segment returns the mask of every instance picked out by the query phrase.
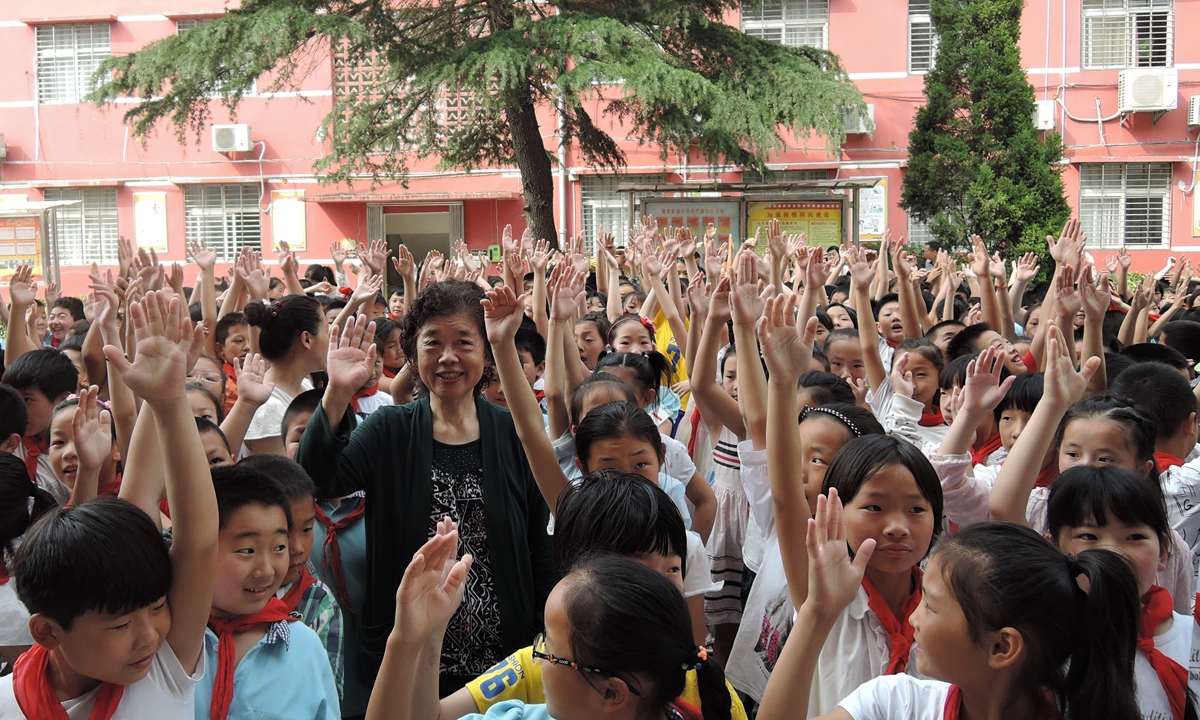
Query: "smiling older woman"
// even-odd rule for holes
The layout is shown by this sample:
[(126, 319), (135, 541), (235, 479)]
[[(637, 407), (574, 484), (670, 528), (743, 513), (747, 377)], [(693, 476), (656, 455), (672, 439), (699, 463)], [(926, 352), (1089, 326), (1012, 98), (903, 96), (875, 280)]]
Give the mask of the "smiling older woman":
[(442, 695), (453, 691), (517, 649), (528, 645), (541, 625), (540, 612), (555, 582), (546, 530), (549, 513), (535, 483), (509, 412), (487, 402), (480, 393), (492, 377), (490, 348), (486, 340), (481, 290), (474, 284), (452, 280), (434, 284), (417, 297), (402, 323), (401, 341), (406, 357), (415, 363), (424, 396), (408, 405), (380, 408), (355, 428), (355, 414), (346, 411), (354, 393), (368, 377), (375, 353), (364, 317), (348, 326), (342, 338), (331, 338), (328, 361), (329, 383), (320, 407), (312, 417), (295, 457), (316, 481), (320, 498), (342, 497), (362, 490), (366, 493), (367, 591), (361, 614), (359, 655), (360, 677), (368, 682), (378, 668), (395, 615), (395, 593), (409, 559), (436, 531), (437, 521), (448, 515), (459, 523), (461, 549), (475, 557), (463, 603), (446, 633), (440, 671)]

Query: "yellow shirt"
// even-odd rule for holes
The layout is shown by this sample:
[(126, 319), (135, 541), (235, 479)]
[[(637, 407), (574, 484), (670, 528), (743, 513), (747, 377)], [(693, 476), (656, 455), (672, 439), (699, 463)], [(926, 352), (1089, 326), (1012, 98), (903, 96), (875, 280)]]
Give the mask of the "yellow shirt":
[[(532, 656), (532, 647), (525, 647), (515, 653), (467, 684), (479, 712), (484, 714), (490, 706), (508, 700), (519, 700), (527, 704), (542, 704), (546, 702), (542, 681), (541, 666)], [(686, 685), (680, 699), (698, 708), (701, 706), (695, 670), (688, 670), (686, 678)], [(735, 690), (726, 682), (731, 698), (731, 720), (748, 720), (744, 708)]]

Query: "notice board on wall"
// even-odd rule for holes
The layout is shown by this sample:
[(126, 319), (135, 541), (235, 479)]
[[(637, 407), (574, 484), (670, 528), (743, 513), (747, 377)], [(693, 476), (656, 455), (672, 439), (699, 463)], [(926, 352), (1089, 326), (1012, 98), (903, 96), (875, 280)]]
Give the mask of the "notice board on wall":
[(778, 219), (784, 232), (791, 234), (806, 233), (808, 246), (832, 247), (842, 244), (842, 202), (837, 200), (827, 201), (781, 201), (751, 202), (747, 204), (747, 236), (753, 236), (760, 227), (763, 231), (760, 252), (766, 248), (765, 232), (771, 220)]

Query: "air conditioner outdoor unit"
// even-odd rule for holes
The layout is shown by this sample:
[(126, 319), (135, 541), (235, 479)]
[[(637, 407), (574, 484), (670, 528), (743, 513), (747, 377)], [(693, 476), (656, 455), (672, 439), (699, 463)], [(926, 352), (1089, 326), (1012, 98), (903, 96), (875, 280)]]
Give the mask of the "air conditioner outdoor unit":
[(1047, 131), (1054, 130), (1056, 125), (1055, 110), (1056, 112), (1056, 104), (1054, 100), (1041, 100), (1035, 102), (1034, 114), (1033, 121), (1036, 129), (1042, 131)]
[(867, 104), (866, 109), (866, 119), (848, 110), (843, 111), (843, 122), (846, 134), (868, 134), (874, 132), (876, 127), (874, 119), (875, 111), (875, 104)]
[(1187, 123), (1189, 128), (1200, 126), (1200, 95), (1194, 95), (1189, 98)]
[(239, 152), (247, 152), (251, 151), (250, 126), (245, 124), (231, 124), (227, 125), (212, 125), (212, 147), (214, 152), (222, 153)]
[(1118, 113), (1150, 112), (1172, 110), (1177, 107), (1178, 83), (1178, 72), (1176, 68), (1139, 68), (1120, 71), (1119, 75), (1118, 94)]

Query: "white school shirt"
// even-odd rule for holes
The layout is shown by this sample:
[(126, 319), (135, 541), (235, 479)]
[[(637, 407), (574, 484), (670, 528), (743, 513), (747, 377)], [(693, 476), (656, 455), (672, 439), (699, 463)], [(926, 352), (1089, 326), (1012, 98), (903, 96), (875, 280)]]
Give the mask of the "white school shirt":
[[(1170, 628), (1154, 637), (1155, 648), (1189, 671), (1189, 688), (1197, 692), (1197, 667), (1193, 659), (1193, 638), (1195, 631), (1195, 623), (1193, 617), (1174, 612)], [(1173, 720), (1168, 697), (1158, 676), (1143, 653), (1139, 651), (1135, 658), (1135, 677), (1138, 708), (1144, 720)]]
[(14, 583), (11, 579), (0, 586), (0, 647), (25, 646), (31, 646), (33, 642), (29, 629), (30, 614), (15, 592)]
[[(245, 434), (245, 441), (251, 441), (279, 437), (281, 433), (281, 426), (283, 417), (288, 407), (294, 398), (276, 386), (272, 391), (270, 398), (256, 410)], [(304, 392), (313, 388), (312, 383), (305, 377), (301, 382), (301, 388)]]
[(1166, 499), (1169, 519), (1173, 528), (1179, 533), (1190, 550), (1193, 575), (1200, 573), (1200, 459), (1188, 461), (1182, 466), (1172, 467), (1161, 473), (1160, 477)]
[(697, 533), (689, 530), (686, 534), (687, 544), (686, 571), (683, 578), (683, 597), (689, 598), (719, 591), (723, 588), (723, 581), (712, 581), (711, 564), (704, 542)]
[[(151, 665), (149, 672), (142, 680), (126, 686), (112, 720), (195, 720), (195, 686), (204, 676), (206, 659), (203, 649), (194, 674), (188, 675), (167, 642), (163, 642)], [(0, 679), (0, 718), (7, 720), (44, 720), (40, 718), (27, 718), (16, 703), (11, 674)], [(98, 686), (84, 695), (61, 703), (70, 720), (87, 720), (94, 705), (101, 686)]]
[[(37, 457), (36, 482), (38, 486), (50, 493), (54, 498), (60, 507), (66, 505), (70, 497), (71, 489), (58, 480), (50, 461), (49, 450), (48, 448)], [(24, 442), (20, 442), (12, 453), (24, 462), (28, 454)]]
[(947, 425), (933, 426), (921, 426), (919, 422), (924, 410), (923, 404), (909, 397), (895, 394), (889, 374), (879, 387), (868, 390), (865, 400), (887, 434), (908, 441), (924, 451), (926, 455), (930, 454), (930, 448), (937, 449), (950, 429)]
[(945, 706), (952, 685), (938, 680), (920, 679), (905, 675), (893, 675), (874, 678), (858, 688), (837, 705), (850, 714), (854, 720), (943, 720), (945, 713)]

